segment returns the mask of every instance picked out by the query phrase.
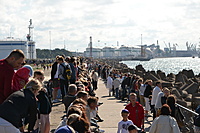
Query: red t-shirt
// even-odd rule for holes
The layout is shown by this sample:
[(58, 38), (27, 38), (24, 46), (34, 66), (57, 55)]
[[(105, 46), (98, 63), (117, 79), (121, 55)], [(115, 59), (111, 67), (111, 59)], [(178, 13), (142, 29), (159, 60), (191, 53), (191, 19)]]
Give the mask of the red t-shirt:
[(14, 74), (14, 70), (12, 66), (8, 64), (8, 63), (5, 59), (1, 59), (3, 60), (0, 60), (0, 104), (2, 104), (4, 100), (6, 100), (7, 97), (13, 92), (11, 88), (12, 79)]
[(137, 102), (136, 103), (135, 105), (134, 108), (130, 102), (127, 106), (126, 104), (125, 110), (126, 108), (130, 113), (128, 118), (138, 127), (141, 128), (143, 124), (142, 121), (144, 118), (144, 110), (142, 105)]

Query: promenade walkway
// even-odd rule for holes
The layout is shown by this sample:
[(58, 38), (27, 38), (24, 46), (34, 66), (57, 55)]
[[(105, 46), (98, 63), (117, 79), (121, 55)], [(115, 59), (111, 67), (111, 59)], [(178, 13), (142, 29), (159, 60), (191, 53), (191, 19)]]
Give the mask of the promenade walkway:
[[(118, 122), (122, 120), (121, 114), (121, 110), (125, 108), (126, 102), (122, 102), (119, 100), (117, 100), (113, 97), (108, 97), (108, 91), (105, 86), (104, 82), (101, 80), (99, 80), (98, 85), (99, 87), (96, 92), (98, 97), (99, 97), (99, 101), (104, 103), (103, 105), (99, 107), (99, 114), (102, 119), (104, 119), (104, 122), (99, 123), (100, 128), (104, 130), (105, 130), (106, 133), (116, 133), (117, 131), (118, 126)], [(149, 131), (150, 123), (152, 123), (152, 117), (148, 117), (145, 121), (145, 131), (147, 132)]]
[[(115, 133), (117, 132), (118, 122), (121, 121), (122, 117), (121, 116), (121, 110), (125, 108), (126, 102), (122, 102), (119, 100), (117, 100), (113, 97), (108, 97), (108, 91), (105, 86), (104, 82), (100, 79), (99, 78), (98, 87), (96, 93), (99, 98), (99, 101), (104, 103), (99, 108), (99, 113), (100, 117), (105, 121), (98, 123), (101, 129), (105, 130), (106, 133)], [(50, 115), (51, 127), (51, 132), (53, 133), (56, 128), (61, 120), (61, 118), (64, 114), (64, 105), (60, 102), (53, 104), (53, 106), (52, 111)], [(148, 131), (150, 126), (150, 123), (152, 123), (152, 117), (149, 117), (149, 118), (145, 120), (145, 131), (149, 132)], [(46, 80), (49, 80), (50, 78), (50, 70), (46, 70), (45, 73)]]

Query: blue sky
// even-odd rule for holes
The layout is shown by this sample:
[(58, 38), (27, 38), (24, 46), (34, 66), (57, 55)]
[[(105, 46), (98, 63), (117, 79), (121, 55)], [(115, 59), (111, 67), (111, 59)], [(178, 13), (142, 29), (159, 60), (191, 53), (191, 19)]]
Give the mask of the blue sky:
[(29, 19), (32, 19), (34, 27), (33, 37), (37, 48), (45, 49), (50, 49), (50, 31), (51, 33), (51, 49), (58, 48), (65, 48), (71, 51), (84, 51), (88, 45), (90, 36), (93, 36), (93, 46), (96, 47), (112, 46), (117, 47), (117, 40), (119, 45), (136, 46), (141, 44), (141, 33), (142, 35), (142, 43), (150, 45), (158, 41), (161, 48), (165, 47), (164, 41), (167, 43), (177, 43), (178, 45), (177, 49), (186, 49), (186, 42), (199, 45), (200, 39), (200, 1), (192, 0), (115, 0), (40, 0), (0, 0), (0, 17), (1, 15), (0, 24), (0, 39), (3, 39), (10, 35), (16, 38), (26, 39), (26, 35), (28, 32)]

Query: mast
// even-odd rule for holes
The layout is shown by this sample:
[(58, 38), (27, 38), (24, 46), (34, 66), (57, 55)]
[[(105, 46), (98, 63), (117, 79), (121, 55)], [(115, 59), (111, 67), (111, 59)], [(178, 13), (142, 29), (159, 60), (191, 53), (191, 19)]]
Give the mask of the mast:
[(29, 23), (30, 21), (30, 23), (28, 27), (29, 31), (29, 33), (27, 35), (27, 41), (31, 41), (31, 35), (32, 37), (31, 29), (35, 28), (32, 26), (32, 19), (30, 19)]
[(33, 47), (34, 44), (33, 39), (30, 38), (33, 36), (33, 30), (32, 29), (34, 28), (32, 24), (32, 19), (30, 19), (28, 28), (29, 30), (29, 32), (26, 37), (28, 42), (28, 48), (29, 58), (32, 59), (34, 58), (34, 45)]
[(90, 35), (90, 45), (89, 43), (90, 51), (90, 56), (92, 59), (92, 37)]

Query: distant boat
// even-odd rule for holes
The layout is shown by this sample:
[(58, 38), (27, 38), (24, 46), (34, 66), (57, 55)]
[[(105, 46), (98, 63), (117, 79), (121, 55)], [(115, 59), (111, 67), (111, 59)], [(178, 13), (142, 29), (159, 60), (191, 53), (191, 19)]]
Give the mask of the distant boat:
[(125, 61), (135, 61), (133, 60), (140, 61), (149, 61), (153, 58), (145, 57), (126, 57), (128, 58), (123, 58), (120, 60)]

